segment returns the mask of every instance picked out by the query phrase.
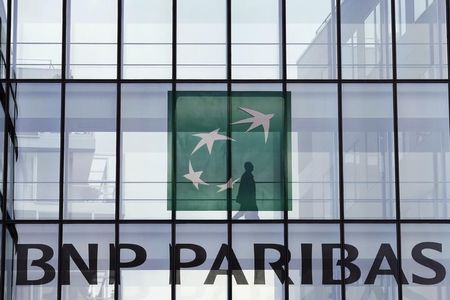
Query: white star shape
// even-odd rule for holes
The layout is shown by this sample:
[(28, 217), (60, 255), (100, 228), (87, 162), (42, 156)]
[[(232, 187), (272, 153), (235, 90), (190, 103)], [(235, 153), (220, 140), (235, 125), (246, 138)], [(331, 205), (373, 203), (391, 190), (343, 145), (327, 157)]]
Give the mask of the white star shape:
[(191, 161), (189, 161), (189, 173), (184, 175), (184, 176), (187, 180), (191, 181), (197, 190), (199, 189), (199, 184), (204, 185), (208, 185), (208, 183), (206, 183), (199, 177), (202, 175), (203, 171), (194, 171), (193, 167), (192, 169)]
[(259, 126), (263, 127), (265, 139), (265, 143), (267, 143), (268, 136), (270, 127), (270, 119), (275, 115), (273, 114), (264, 114), (262, 113), (248, 108), (240, 107), (240, 109), (253, 116), (250, 118), (245, 119), (232, 123), (233, 124), (252, 123), (248, 129), (247, 128), (247, 132)]
[(206, 145), (210, 154), (211, 154), (213, 145), (215, 141), (220, 140), (230, 140), (234, 141), (234, 139), (218, 133), (220, 129), (220, 128), (217, 129), (209, 133), (205, 133), (193, 134), (193, 136), (196, 136), (201, 138), (201, 139), (195, 147), (191, 154), (192, 155), (193, 154), (199, 149), (203, 146)]
[(241, 178), (239, 178), (233, 181), (233, 180), (231, 177), (225, 184), (217, 185), (218, 188), (219, 186), (219, 190), (216, 192), (222, 192), (228, 189), (233, 189), (234, 184)]

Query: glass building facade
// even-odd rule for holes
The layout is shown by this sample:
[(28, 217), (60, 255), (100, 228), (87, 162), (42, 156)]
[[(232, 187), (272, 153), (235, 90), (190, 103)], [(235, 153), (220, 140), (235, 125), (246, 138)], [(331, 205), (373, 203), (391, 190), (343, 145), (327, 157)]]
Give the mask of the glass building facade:
[[(450, 238), (450, 138), (449, 105), (450, 1), (444, 0), (10, 0), (1, 0), (0, 5), (0, 171), (1, 227), (0, 294), (3, 299), (61, 300), (163, 299), (171, 300), (300, 299), (450, 299)], [(170, 95), (177, 92), (222, 93), (247, 92), (277, 92), (289, 96), (290, 111), (286, 170), (290, 175), (283, 185), (290, 190), (290, 208), (279, 211), (260, 211), (258, 217), (234, 218), (236, 209), (184, 211), (169, 208), (173, 157), (173, 110)], [(234, 203), (237, 189), (227, 189), (225, 202)]]

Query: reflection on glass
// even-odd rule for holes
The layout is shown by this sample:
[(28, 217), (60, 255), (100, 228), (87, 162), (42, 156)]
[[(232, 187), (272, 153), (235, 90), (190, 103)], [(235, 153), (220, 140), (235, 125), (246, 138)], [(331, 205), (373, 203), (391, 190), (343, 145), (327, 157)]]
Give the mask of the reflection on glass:
[(5, 58), (8, 41), (7, 43), (7, 28), (8, 24), (7, 19), (7, 0), (2, 0), (4, 1), (0, 3), (0, 51), (3, 57), (0, 61), (0, 78), (5, 80), (6, 76), (6, 56)]
[[(171, 236), (170, 225), (133, 225), (122, 225), (120, 228), (120, 244), (137, 244), (144, 248), (147, 254), (147, 259), (142, 265), (132, 268), (122, 268), (120, 272), (121, 283), (119, 289), (121, 290), (119, 299), (128, 300), (136, 299), (143, 300), (151, 300), (156, 299), (167, 300), (171, 299), (170, 270), (170, 251), (169, 247), (171, 240)], [(136, 257), (134, 251), (123, 249), (120, 254), (120, 258), (121, 262), (126, 262), (133, 261)]]
[(400, 170), (401, 218), (447, 218), (450, 214), (450, 198), (448, 192), (450, 184), (449, 176), (450, 164), (449, 116), (447, 84), (399, 84), (398, 89), (399, 164)]
[[(74, 263), (73, 256), (70, 257), (69, 267), (70, 285), (62, 285), (62, 300), (85, 299), (114, 299), (114, 280), (110, 281), (110, 244), (114, 244), (114, 225), (88, 224), (72, 224), (63, 226), (63, 245), (73, 245), (73, 247), (79, 254), (87, 266), (89, 266), (89, 244), (93, 244), (97, 249), (96, 258), (92, 251), (90, 256), (97, 259), (97, 272), (94, 272), (94, 275), (97, 280), (97, 284), (89, 284), (77, 265)], [(67, 251), (65, 255), (69, 256)]]
[(167, 113), (168, 105), (168, 90), (172, 87), (168, 85), (152, 85), (130, 84), (122, 86), (122, 125), (122, 157), (121, 178), (122, 182), (121, 195), (121, 217), (128, 219), (169, 219), (172, 213), (167, 209), (168, 152)]
[[(227, 243), (227, 229), (226, 225), (208, 224), (207, 226), (200, 224), (184, 224), (176, 226), (176, 240), (177, 244), (193, 244), (198, 245), (205, 250), (207, 256), (205, 262), (198, 266), (184, 269), (182, 267), (179, 274), (180, 282), (176, 286), (176, 298), (182, 300), (190, 300), (194, 299), (203, 300), (223, 300), (227, 299), (227, 275), (220, 274), (216, 276), (213, 284), (205, 284), (205, 282), (215, 259), (222, 245)], [(194, 257), (194, 252), (189, 249), (180, 249), (180, 262), (190, 262)], [(226, 257), (220, 267), (220, 269), (227, 270), (228, 264)]]
[(336, 78), (336, 9), (334, 0), (317, 0), (313, 1), (295, 0), (286, 0), (287, 36), (287, 76), (291, 79), (331, 79)]
[[(16, 18), (13, 23), (13, 53), (12, 70), (17, 78), (61, 78), (61, 47), (62, 25), (62, 0), (42, 0), (38, 1), (30, 0), (21, 0), (11, 2), (14, 3), (14, 14)], [(2, 58), (2, 64), (5, 57), (4, 52)]]
[[(176, 214), (177, 219), (227, 219), (227, 212), (224, 210), (211, 210), (209, 211), (177, 211)], [(226, 84), (176, 84), (177, 91), (226, 91)], [(220, 167), (220, 171), (215, 175), (225, 178), (223, 174), (225, 174), (225, 169)], [(225, 182), (221, 178), (220, 182)]]
[(447, 52), (446, 11), (445, 0), (396, 0), (396, 28), (397, 72), (398, 78), (429, 79), (436, 79), (447, 78)]
[(342, 56), (342, 73), (343, 78), (358, 79), (378, 79), (391, 78), (392, 57), (391, 20), (390, 18), (391, 14), (390, 9), (391, 5), (390, 0), (341, 0), (341, 24)]
[[(58, 225), (40, 224), (39, 225), (33, 224), (19, 224), (14, 227), (18, 237), (18, 244), (43, 244), (49, 247), (53, 250), (53, 256), (46, 262), (55, 272), (54, 278), (48, 283), (36, 285), (28, 284), (16, 284), (17, 270), (15, 270), (12, 278), (13, 282), (12, 291), (13, 297), (5, 299), (16, 299), (57, 300), (58, 252)], [(42, 279), (44, 275), (41, 267), (34, 263), (43, 257), (43, 251), (33, 248), (28, 251), (26, 259), (26, 269), (27, 267), (26, 279), (32, 281)], [(17, 265), (17, 252), (14, 250), (14, 260)]]
[(280, 61), (281, 57), (280, 44), (280, 20), (279, 1), (275, 0), (232, 0), (232, 77), (236, 79), (258, 78), (259, 79), (276, 79), (281, 78), (281, 72)]
[(13, 299), (13, 277), (15, 265), (14, 266), (15, 252), (14, 243), (18, 241), (14, 240), (10, 230), (6, 230), (5, 235), (5, 247), (4, 251), (5, 259), (4, 284), (4, 299)]
[(66, 218), (87, 219), (94, 219), (103, 218), (114, 219), (115, 197), (115, 186), (116, 112), (116, 86), (112, 84), (68, 84), (66, 89), (65, 166), (65, 193), (64, 210)]
[(21, 219), (53, 219), (58, 218), (59, 180), (60, 134), (60, 84), (19, 84), (17, 93), (18, 117), (16, 124), (19, 156), (15, 164), (14, 203), (15, 217)]
[(172, 58), (172, 1), (162, 0), (123, 0), (123, 65), (122, 76), (127, 79), (136, 78), (171, 78), (172, 74), (171, 62)]
[(339, 205), (338, 178), (338, 143), (337, 102), (337, 87), (333, 84), (293, 84), (288, 86), (291, 96), (292, 109), (291, 140), (292, 204), (293, 208), (289, 215), (290, 219), (323, 219), (338, 218)]
[[(339, 225), (335, 224), (289, 224), (289, 248), (292, 256), (289, 265), (289, 276), (294, 283), (289, 288), (289, 299), (316, 300), (321, 299), (334, 300), (339, 300), (341, 295), (341, 287), (339, 284), (329, 285), (322, 284), (323, 278), (322, 244), (339, 244)], [(302, 269), (307, 267), (302, 264), (303, 255), (301, 251), (302, 244), (306, 248), (311, 246), (312, 270), (312, 284), (304, 284), (301, 282), (307, 279), (302, 276)], [(339, 249), (336, 249), (333, 253), (333, 279), (341, 279), (341, 274), (340, 269), (337, 264), (340, 257)]]
[[(390, 274), (381, 274), (376, 276), (373, 284), (365, 284), (369, 272), (380, 248), (382, 244), (387, 247), (383, 253), (390, 253), (397, 257), (396, 234), (396, 229), (394, 224), (345, 224), (345, 243), (354, 246), (358, 251), (358, 257), (353, 262), (360, 267), (361, 273), (360, 279), (353, 283), (346, 285), (346, 294), (349, 299), (397, 299), (398, 286), (394, 275)], [(381, 263), (380, 270), (392, 270), (385, 257)], [(396, 259), (394, 264), (396, 267)]]
[(392, 86), (388, 84), (343, 84), (343, 117), (344, 181), (345, 217), (350, 218), (395, 218), (395, 200), (393, 148), (393, 139)]
[[(4, 170), (3, 171), (4, 165), (4, 153), (6, 149), (5, 148), (5, 142), (4, 138), (5, 134), (5, 115), (4, 110), (0, 108), (0, 175), (1, 181), (2, 183), (3, 182), (3, 178)], [(0, 186), (0, 192), (3, 196), (3, 184), (1, 183)]]
[(179, 0), (177, 4), (177, 78), (211, 78), (222, 79), (226, 78), (226, 0)]
[[(450, 276), (448, 276), (448, 271), (450, 268), (450, 248), (448, 247), (450, 232), (450, 226), (447, 224), (438, 224), (434, 225), (430, 224), (406, 224), (401, 226), (402, 232), (401, 244), (402, 256), (402, 268), (408, 280), (408, 285), (403, 285), (403, 299), (407, 300), (424, 299), (447, 300), (450, 294)], [(442, 245), (441, 251), (430, 249), (423, 250), (423, 254), (428, 258), (437, 262), (443, 266), (447, 271), (447, 276), (441, 282), (430, 285), (417, 284), (412, 281), (413, 274), (422, 278), (433, 278), (435, 273), (417, 261), (417, 255), (415, 259), (412, 258), (412, 251), (416, 246), (425, 241), (435, 244), (433, 246)]]
[[(255, 257), (255, 244), (274, 244), (283, 245), (283, 224), (235, 224), (233, 227), (233, 249), (239, 262), (246, 280), (248, 284), (239, 284), (233, 279), (232, 293), (232, 298), (236, 300), (257, 299), (262, 300), (283, 299), (284, 291), (284, 286), (274, 271), (269, 265), (265, 263), (265, 268), (264, 275), (259, 274), (256, 277), (255, 272), (256, 272), (254, 263)], [(265, 252), (265, 260), (268, 262), (274, 262), (280, 259), (281, 255), (279, 251), (272, 249), (267, 249)], [(262, 281), (260, 276), (264, 276), (264, 284), (254, 282), (257, 277)]]
[(116, 78), (117, 70), (116, 66), (117, 60), (117, 2), (114, 0), (68, 0), (68, 25), (70, 29), (67, 35), (67, 78)]

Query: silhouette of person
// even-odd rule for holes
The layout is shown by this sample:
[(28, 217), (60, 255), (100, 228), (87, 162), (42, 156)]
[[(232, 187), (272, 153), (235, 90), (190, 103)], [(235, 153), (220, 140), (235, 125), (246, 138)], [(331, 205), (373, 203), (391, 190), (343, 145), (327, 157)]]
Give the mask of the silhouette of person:
[(251, 162), (245, 162), (244, 166), (245, 170), (240, 179), (240, 184), (236, 200), (236, 202), (240, 204), (240, 208), (238, 212), (234, 215), (233, 219), (238, 219), (243, 216), (247, 219), (259, 219), (258, 212), (258, 208), (256, 202), (256, 191), (254, 178), (252, 172), (255, 168)]

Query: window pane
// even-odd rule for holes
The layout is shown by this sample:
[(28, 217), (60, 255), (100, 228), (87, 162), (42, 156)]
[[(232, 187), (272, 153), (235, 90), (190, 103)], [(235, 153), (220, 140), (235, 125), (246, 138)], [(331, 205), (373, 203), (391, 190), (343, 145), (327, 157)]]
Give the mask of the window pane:
[[(203, 248), (206, 252), (207, 256), (205, 262), (197, 267), (185, 268), (181, 268), (180, 273), (180, 282), (176, 287), (176, 298), (180, 300), (190, 300), (194, 299), (203, 300), (223, 300), (227, 299), (227, 278), (226, 274), (217, 275), (213, 284), (204, 284), (211, 269), (213, 263), (222, 245), (227, 243), (227, 229), (226, 225), (208, 224), (206, 226), (202, 224), (184, 224), (176, 226), (176, 240), (177, 244), (194, 244)], [(189, 249), (180, 249), (180, 253), (179, 258), (181, 262), (190, 262), (194, 257), (194, 252)], [(219, 269), (227, 270), (228, 262), (226, 257)]]
[[(289, 246), (292, 257), (289, 266), (289, 276), (295, 284), (290, 284), (289, 293), (289, 299), (315, 300), (320, 299), (339, 300), (341, 295), (341, 284), (327, 285), (323, 284), (323, 261), (322, 250), (323, 244), (340, 244), (339, 224), (289, 224)], [(302, 259), (307, 258), (302, 252), (303, 244), (305, 248), (311, 246), (311, 252), (312, 284), (305, 284), (304, 281), (307, 281), (302, 270), (308, 269), (303, 264)], [(340, 258), (340, 251), (338, 247), (333, 253), (332, 265), (334, 266), (332, 271), (333, 279), (341, 279), (341, 272), (337, 262)]]
[[(450, 226), (447, 224), (406, 224), (401, 226), (402, 232), (402, 268), (408, 280), (409, 285), (403, 285), (403, 299), (407, 300), (424, 299), (446, 300), (450, 294), (450, 278), (448, 275), (448, 271), (450, 268), (450, 248), (448, 247), (450, 231)], [(424, 242), (432, 243), (436, 246), (441, 245), (441, 251), (437, 251), (432, 249), (426, 249), (422, 251), (427, 258), (441, 264), (447, 271), (447, 275), (441, 282), (434, 283), (431, 285), (419, 284), (412, 281), (413, 274), (422, 278), (434, 278), (435, 273), (427, 267), (420, 263), (416, 256), (414, 260), (412, 257), (412, 252), (415, 247)]]
[(115, 197), (115, 186), (116, 112), (116, 84), (68, 84), (66, 88), (66, 125), (65, 168), (65, 217), (71, 219), (114, 219)]
[(345, 216), (349, 218), (395, 218), (395, 200), (393, 148), (393, 139), (392, 86), (388, 84), (343, 84), (343, 131), (345, 198)]
[(383, 244), (383, 253), (393, 259), (394, 265), (393, 270), (388, 263), (387, 258), (383, 258), (381, 262), (380, 270), (392, 270), (398, 277), (397, 262), (396, 229), (394, 224), (345, 224), (345, 243), (351, 245), (357, 249), (358, 255), (354, 262), (356, 265), (360, 266), (361, 274), (359, 280), (351, 284), (346, 284), (346, 294), (349, 299), (386, 299), (397, 299), (398, 286), (394, 275), (390, 274), (380, 274), (376, 276), (373, 283), (365, 283), (372, 266), (378, 262), (375, 259), (380, 248)]
[[(284, 299), (284, 287), (274, 271), (271, 267), (265, 264), (265, 268), (264, 275), (260, 274), (257, 276), (254, 263), (255, 259), (255, 244), (274, 244), (283, 245), (283, 224), (235, 224), (233, 227), (233, 249), (242, 269), (248, 284), (237, 284), (233, 278), (232, 295), (234, 300), (258, 299), (261, 300)], [(265, 260), (269, 262), (274, 262), (280, 259), (280, 252), (272, 249), (265, 250)], [(264, 276), (265, 284), (255, 283), (255, 279), (258, 277), (262, 280), (259, 276)]]
[(391, 78), (392, 56), (391, 20), (390, 15), (391, 0), (369, 0), (349, 1), (341, 0), (341, 15), (342, 65), (343, 63), (342, 74), (343, 78), (358, 79), (378, 79)]
[(3, 0), (0, 4), (0, 51), (3, 56), (0, 60), (0, 78), (5, 80), (6, 76), (6, 57), (7, 39), (6, 35), (7, 31), (7, 0)]
[(427, 0), (396, 0), (396, 16), (397, 72), (398, 78), (433, 79), (447, 78), (447, 52), (446, 13), (445, 0), (435, 0), (431, 1)]
[(291, 79), (329, 79), (336, 78), (336, 9), (334, 0), (317, 0), (313, 1), (295, 0), (286, 0), (287, 10), (286, 9), (287, 27), (287, 76)]
[(44, 0), (40, 1), (28, 0), (13, 1), (16, 19), (14, 23), (13, 34), (13, 70), (17, 78), (61, 78), (61, 50), (62, 28), (62, 0)]
[(128, 84), (122, 86), (122, 157), (121, 178), (122, 182), (121, 195), (121, 217), (127, 219), (170, 219), (171, 213), (167, 207), (168, 153), (168, 122), (167, 118), (168, 98), (168, 91), (172, 87), (168, 85), (156, 85)]
[[(94, 224), (72, 224), (70, 225), (64, 225), (63, 240), (64, 245), (73, 245), (74, 249), (79, 253), (85, 264), (89, 266), (89, 258), (93, 257), (97, 259), (97, 270), (93, 275), (97, 280), (97, 284), (89, 284), (83, 274), (75, 263), (73, 258), (70, 258), (69, 267), (70, 285), (62, 285), (62, 300), (85, 299), (109, 299), (114, 298), (114, 278), (110, 282), (110, 244), (114, 244), (114, 225)], [(97, 249), (96, 258), (93, 253), (89, 254), (89, 244), (94, 244)]]
[(124, 30), (123, 37), (123, 78), (127, 79), (132, 78), (171, 78), (172, 74), (171, 62), (172, 60), (172, 1), (162, 0), (123, 0), (123, 26)]
[[(17, 278), (17, 252), (14, 250), (14, 259), (16, 263), (14, 267), (14, 273), (12, 277), (12, 292), (14, 296), (6, 299), (12, 299), (57, 300), (58, 252), (58, 225), (40, 224), (24, 225), (18, 224), (14, 226), (20, 244), (25, 244), (38, 245), (42, 244), (51, 248), (54, 254), (45, 263), (51, 265), (47, 271), (49, 274), (52, 267), (55, 272), (55, 276), (49, 283), (35, 285), (31, 284), (18, 284), (16, 280)], [(27, 273), (23, 274), (27, 280), (35, 281), (43, 278), (44, 274), (42, 268), (35, 262), (43, 257), (44, 253), (35, 247), (31, 247), (28, 251), (26, 256), (21, 256), (20, 259), (25, 259)]]
[[(13, 274), (15, 266), (15, 243), (17, 243), (17, 239), (12, 237), (11, 230), (6, 230), (5, 235), (5, 253), (4, 251), (5, 259), (5, 263), (4, 284), (4, 299), (13, 299), (13, 278)], [(15, 232), (14, 235), (15, 237)]]
[(401, 216), (405, 218), (447, 218), (450, 214), (449, 204), (450, 196), (448, 190), (450, 183), (449, 173), (450, 165), (449, 116), (447, 84), (399, 84), (398, 89), (398, 100), (399, 154), (401, 205)]
[[(4, 110), (3, 110), (0, 105), (0, 178), (2, 178), (1, 182), (3, 182), (3, 178), (4, 170), (3, 171), (4, 165), (4, 152), (6, 151), (5, 146), (5, 139), (4, 141), (5, 133), (5, 114)], [(5, 195), (3, 193), (3, 184), (0, 184), (0, 191), (1, 195)], [(1, 215), (1, 210), (0, 213)]]
[(37, 1), (29, 0), (12, 1), (15, 4), (14, 9), (17, 17), (15, 21), (14, 35), (13, 56), (13, 70), (17, 78), (61, 78), (61, 48), (62, 26), (62, 0)]
[(61, 97), (59, 84), (18, 84), (18, 118), (16, 123), (19, 157), (15, 164), (14, 201), (15, 218), (22, 219), (58, 219), (59, 195), (60, 131), (60, 107)]
[(70, 26), (67, 39), (67, 78), (116, 78), (117, 72), (116, 64), (117, 60), (117, 4), (116, 0), (68, 0), (69, 12), (68, 26)]
[[(170, 250), (171, 236), (170, 225), (128, 225), (121, 225), (120, 230), (120, 244), (132, 244), (141, 246), (145, 249), (147, 256), (145, 262), (137, 267), (129, 268), (121, 268), (120, 273), (120, 284), (119, 289), (121, 290), (119, 299), (128, 300), (140, 299), (141, 300), (151, 300), (156, 299), (167, 300), (171, 299), (170, 270)], [(123, 249), (120, 254), (120, 262), (132, 262), (136, 257), (134, 251)]]
[(226, 78), (226, 0), (178, 0), (177, 9), (177, 78), (199, 78), (222, 79)]
[[(227, 219), (227, 212), (225, 211), (214, 210), (202, 211), (183, 211), (177, 210), (176, 215), (177, 219)], [(226, 91), (226, 84), (177, 84), (176, 89), (183, 92), (190, 91)], [(224, 178), (221, 181), (225, 182), (225, 171), (222, 167), (216, 174), (217, 175)], [(222, 203), (222, 198), (224, 202), (226, 200), (219, 195), (219, 199), (215, 199), (215, 203)], [(200, 97), (198, 101), (208, 100), (208, 97)], [(183, 177), (184, 171), (183, 174), (179, 174), (182, 179), (181, 181), (184, 182), (187, 180)], [(223, 118), (220, 118), (220, 121), (223, 121)], [(223, 158), (223, 155), (219, 156)], [(177, 202), (181, 199), (177, 199)], [(191, 183), (188, 184), (192, 185)], [(223, 152), (220, 153), (223, 154)], [(182, 162), (185, 163), (185, 161)]]
[(294, 219), (323, 219), (338, 218), (339, 214), (338, 167), (338, 143), (337, 100), (337, 87), (333, 84), (292, 84), (287, 87), (291, 94), (292, 117), (291, 132), (292, 190), (292, 203), (293, 209), (289, 213), (289, 218)]
[(263, 79), (276, 79), (281, 78), (281, 72), (280, 61), (281, 57), (280, 44), (280, 21), (279, 0), (232, 0), (232, 66), (232, 77), (236, 79), (254, 78)]

